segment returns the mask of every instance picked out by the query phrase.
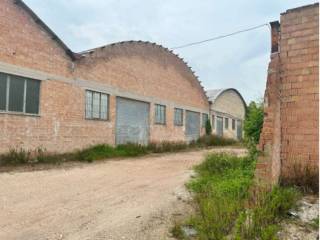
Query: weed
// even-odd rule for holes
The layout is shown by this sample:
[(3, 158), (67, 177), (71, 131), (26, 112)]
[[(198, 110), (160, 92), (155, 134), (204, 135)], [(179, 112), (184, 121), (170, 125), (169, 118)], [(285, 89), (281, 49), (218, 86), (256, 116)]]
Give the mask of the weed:
[(171, 232), (172, 236), (177, 239), (181, 240), (185, 239), (185, 237), (182, 229), (182, 225), (179, 223), (175, 223), (170, 232)]
[(276, 239), (276, 234), (279, 229), (277, 224), (281, 218), (286, 217), (288, 211), (296, 206), (296, 203), (300, 196), (299, 192), (294, 188), (285, 188), (276, 186), (270, 191), (264, 188), (257, 186), (260, 190), (259, 194), (256, 194), (253, 203), (250, 203), (251, 207), (249, 209), (242, 211), (237, 221), (236, 226), (236, 239), (255, 239), (259, 238), (267, 240), (271, 240)]
[(287, 174), (281, 176), (280, 181), (280, 185), (283, 186), (295, 186), (299, 188), (302, 192), (307, 193), (313, 193), (317, 194), (319, 191), (319, 170), (318, 166), (303, 164), (297, 162), (291, 165), (291, 167), (287, 168)]
[(204, 162), (195, 168), (196, 172), (198, 173), (198, 177), (187, 184), (188, 188), (195, 193), (195, 201), (197, 205), (198, 214), (192, 218), (192, 225), (196, 228), (199, 235), (199, 239), (221, 239), (227, 235), (234, 227), (234, 223), (239, 213), (242, 209), (253, 177), (254, 168), (254, 164), (249, 157), (238, 157), (233, 155), (221, 154), (209, 154)]

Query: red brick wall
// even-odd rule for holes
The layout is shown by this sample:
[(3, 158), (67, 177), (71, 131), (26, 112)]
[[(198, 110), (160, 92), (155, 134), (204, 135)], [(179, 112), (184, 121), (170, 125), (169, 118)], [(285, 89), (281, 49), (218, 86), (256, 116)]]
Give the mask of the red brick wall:
[(282, 134), (281, 145), (282, 173), (286, 174), (287, 169), (296, 162), (318, 165), (319, 157), (319, 151), (318, 147), (319, 143), (319, 118), (319, 27), (319, 9), (317, 5), (316, 5), (288, 11), (281, 16), (281, 39), (280, 43), (281, 73), (281, 130)]
[[(173, 125), (173, 108), (177, 105), (191, 110), (195, 109), (205, 112), (209, 112), (209, 104), (206, 98), (205, 94), (195, 76), (183, 61), (165, 49), (157, 45), (142, 43), (125, 43), (107, 47), (103, 50), (99, 49), (83, 58), (74, 62), (70, 58), (56, 41), (22, 8), (14, 3), (14, 0), (0, 0), (0, 70), (8, 66), (15, 71), (25, 72), (43, 76), (40, 93), (40, 116), (14, 115), (0, 112), (0, 152), (5, 152), (12, 148), (18, 148), (33, 149), (41, 147), (51, 151), (63, 152), (85, 147), (89, 145), (100, 143), (115, 144), (115, 122), (116, 96), (124, 93), (135, 97), (146, 98), (151, 104), (150, 119), (150, 139), (154, 141), (169, 140), (185, 140), (184, 127), (177, 127)], [(110, 94), (110, 121), (85, 120), (85, 92), (87, 88), (105, 92)], [(163, 103), (167, 105), (167, 126), (154, 125), (153, 118), (154, 114), (153, 103)]]
[[(267, 85), (265, 96), (265, 118), (260, 143), (261, 149), (265, 151), (265, 156), (260, 158), (259, 164), (266, 167), (260, 167), (264, 170), (261, 172), (274, 182), (278, 180), (279, 176), (285, 177), (295, 164), (304, 165), (306, 164), (318, 167), (319, 153), (319, 140), (318, 136), (319, 132), (319, 59), (319, 8), (317, 4), (289, 10), (281, 15), (281, 23), (278, 48), (278, 52), (272, 54), (269, 70)], [(276, 39), (273, 34), (272, 39)]]

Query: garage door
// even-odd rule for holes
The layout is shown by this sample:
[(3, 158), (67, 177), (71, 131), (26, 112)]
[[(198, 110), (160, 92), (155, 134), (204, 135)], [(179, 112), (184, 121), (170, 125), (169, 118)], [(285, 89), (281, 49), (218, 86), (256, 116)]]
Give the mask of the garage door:
[(142, 102), (123, 98), (117, 97), (116, 114), (116, 144), (135, 143), (144, 145), (148, 144), (149, 136), (149, 111), (150, 107), (149, 103)]
[(186, 111), (186, 136), (188, 141), (197, 140), (200, 136), (200, 113), (190, 111)]
[(216, 134), (221, 137), (223, 137), (223, 118), (221, 117), (217, 117), (216, 128)]

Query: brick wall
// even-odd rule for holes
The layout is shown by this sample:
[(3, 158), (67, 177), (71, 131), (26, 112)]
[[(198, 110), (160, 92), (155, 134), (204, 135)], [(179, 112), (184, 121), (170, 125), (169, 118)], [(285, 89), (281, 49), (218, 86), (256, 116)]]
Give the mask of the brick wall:
[[(65, 152), (85, 147), (93, 144), (104, 143), (115, 144), (116, 96), (122, 96), (149, 102), (151, 103), (150, 118), (150, 139), (154, 141), (168, 140), (170, 141), (185, 140), (184, 127), (177, 127), (173, 125), (173, 108), (177, 107), (204, 112), (208, 112), (209, 105), (204, 92), (198, 81), (187, 65), (179, 58), (162, 47), (150, 43), (136, 42), (130, 42), (108, 46), (87, 54), (76, 61), (72, 60), (65, 51), (50, 34), (31, 17), (26, 10), (15, 4), (13, 0), (0, 0), (0, 59), (0, 71), (16, 74), (42, 80), (40, 94), (40, 116), (15, 115), (6, 113), (0, 113), (0, 152), (5, 152), (12, 148), (34, 149), (41, 146), (49, 151)], [(110, 95), (110, 121), (85, 120), (85, 89), (90, 89), (105, 92)], [(154, 103), (166, 104), (167, 108), (167, 126), (154, 125)]]
[(318, 137), (319, 131), (318, 125), (319, 125), (319, 37), (319, 9), (317, 5), (286, 11), (281, 17), (281, 38), (280, 42), (281, 76), (281, 130), (282, 134), (281, 145), (282, 173), (286, 174), (289, 167), (296, 162), (318, 165), (319, 157), (319, 141)]
[(279, 176), (285, 177), (286, 175), (291, 173), (290, 169), (296, 164), (303, 165), (308, 165), (318, 167), (319, 153), (319, 130), (318, 126), (319, 122), (319, 17), (319, 4), (311, 5), (289, 10), (281, 15), (280, 32), (279, 38), (275, 37), (274, 27), (272, 32), (273, 46), (274, 51), (275, 41), (278, 41), (278, 51), (272, 54), (269, 70), (267, 86), (265, 96), (265, 119), (261, 137), (260, 146), (266, 153), (266, 157), (260, 160), (260, 165), (266, 166), (264, 170), (267, 175), (272, 176), (275, 183)]

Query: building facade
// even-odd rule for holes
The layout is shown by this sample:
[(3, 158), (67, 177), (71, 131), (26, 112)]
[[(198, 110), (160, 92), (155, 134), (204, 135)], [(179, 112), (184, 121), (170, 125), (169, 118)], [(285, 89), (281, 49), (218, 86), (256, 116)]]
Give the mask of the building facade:
[(276, 21), (271, 23), (272, 32), (272, 47), (271, 58), (268, 70), (268, 76), (264, 102), (265, 108), (265, 115), (262, 133), (260, 140), (260, 149), (265, 152), (264, 156), (259, 160), (257, 172), (260, 177), (270, 180), (275, 184), (280, 178), (285, 178), (293, 174), (293, 169), (297, 166), (310, 166), (315, 169), (318, 169), (319, 163), (319, 3), (288, 10), (281, 14), (280, 22)]
[(210, 103), (210, 112), (211, 122), (213, 134), (223, 137), (227, 138), (231, 138), (241, 140), (243, 136), (243, 122), (245, 118), (246, 110), (246, 104), (243, 98), (239, 92), (235, 89), (229, 88), (231, 89), (222, 89), (208, 90), (207, 93)]
[(117, 43), (79, 53), (72, 52), (36, 15), (33, 11), (20, 0), (1, 0), (0, 6), (0, 152), (5, 152), (12, 148), (36, 149), (40, 147), (48, 151), (65, 152), (83, 148), (95, 144), (105, 143), (113, 145), (131, 142), (142, 144), (164, 141), (186, 141), (198, 138), (204, 131), (201, 125), (202, 117), (209, 112), (209, 103), (206, 95), (196, 76), (184, 61), (164, 47), (149, 42), (133, 41)]

